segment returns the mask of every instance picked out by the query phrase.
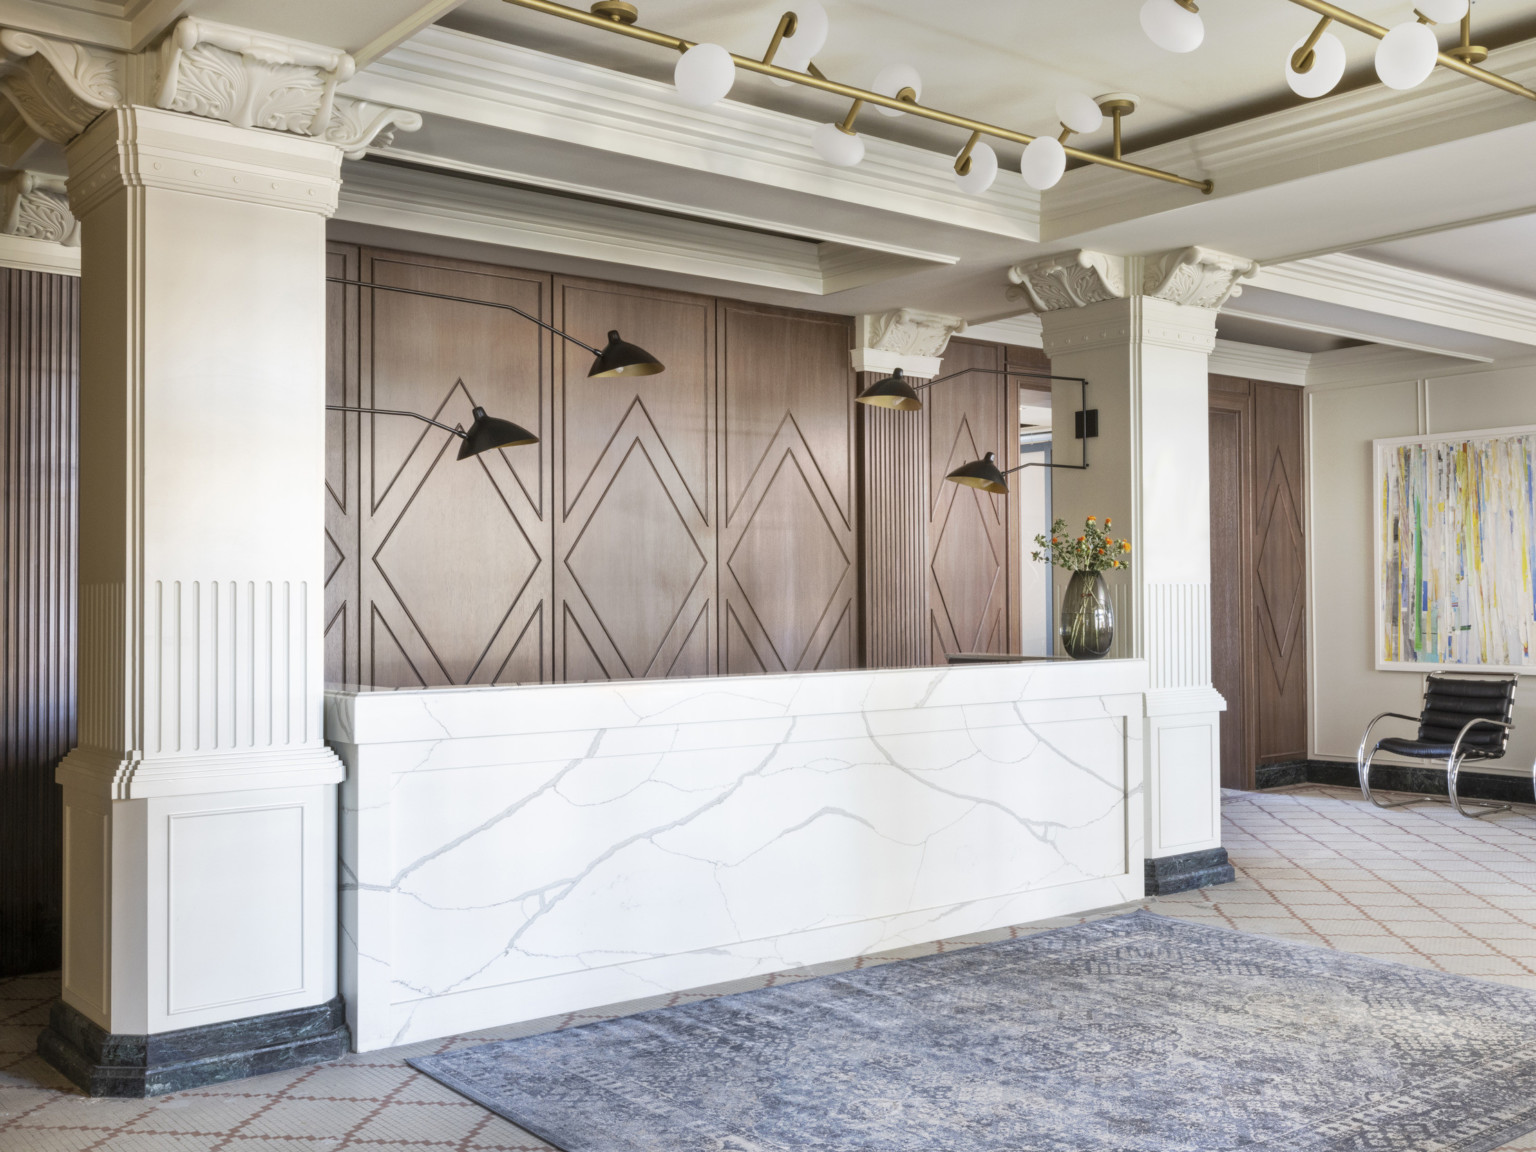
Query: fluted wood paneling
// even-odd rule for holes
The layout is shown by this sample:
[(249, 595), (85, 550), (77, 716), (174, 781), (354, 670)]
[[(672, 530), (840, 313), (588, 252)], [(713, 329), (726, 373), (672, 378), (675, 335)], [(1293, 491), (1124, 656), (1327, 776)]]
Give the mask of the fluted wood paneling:
[[(879, 668), (924, 666), (930, 662), (927, 510), (929, 506), (928, 429), (926, 411), (897, 411), (860, 405), (863, 514), (864, 653), (866, 666)], [(857, 385), (861, 390), (879, 378), (879, 374), (861, 374)]]
[(78, 279), (0, 268), (0, 348), (5, 358), (0, 383), (0, 570), (4, 582), (0, 592), (0, 975), (49, 970), (60, 963), (61, 805), (52, 770), (75, 740), (77, 394), (78, 390)]

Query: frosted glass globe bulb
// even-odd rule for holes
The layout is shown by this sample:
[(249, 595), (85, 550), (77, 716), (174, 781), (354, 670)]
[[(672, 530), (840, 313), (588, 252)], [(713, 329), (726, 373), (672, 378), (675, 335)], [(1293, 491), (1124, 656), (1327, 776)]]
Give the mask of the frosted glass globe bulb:
[(1104, 115), (1093, 99), (1080, 93), (1065, 93), (1056, 100), (1055, 108), (1060, 122), (1074, 133), (1083, 134), (1095, 132), (1102, 126)]
[(1294, 45), (1286, 59), (1285, 76), (1290, 88), (1299, 95), (1310, 99), (1322, 96), (1333, 90), (1342, 78), (1346, 65), (1346, 56), (1343, 44), (1335, 35), (1325, 32), (1318, 40), (1313, 50), (1314, 56), (1311, 68), (1303, 73), (1294, 72), (1293, 61), (1296, 53), (1305, 42), (1305, 37)]
[[(920, 73), (913, 66), (903, 63), (897, 63), (886, 66), (879, 71), (871, 85), (871, 90), (881, 95), (895, 98), (904, 88), (912, 88), (916, 95), (914, 99), (921, 100), (922, 80)], [(877, 105), (879, 112), (887, 116), (894, 117), (905, 114), (899, 110)]]
[(1040, 136), (1033, 141), (1025, 148), (1020, 165), (1020, 172), (1027, 184), (1037, 190), (1046, 190), (1056, 185), (1064, 174), (1067, 157), (1063, 147), (1054, 137)]
[(1385, 85), (1397, 90), (1411, 89), (1423, 82), (1434, 70), (1439, 50), (1436, 37), (1430, 26), (1411, 20), (1393, 27), (1379, 43), (1375, 54), (1375, 66), (1378, 76)]
[[(825, 46), (830, 28), (829, 17), (824, 7), (816, 0), (804, 0), (793, 5), (797, 21), (795, 34), (784, 39), (773, 63), (788, 70), (804, 73), (814, 58)], [(772, 82), (780, 86), (787, 86), (792, 82), (774, 77)]]
[(1198, 13), (1189, 11), (1173, 0), (1146, 0), (1140, 11), (1140, 22), (1145, 33), (1154, 44), (1171, 52), (1183, 53), (1193, 51), (1202, 43), (1204, 34), (1203, 20)]
[(860, 136), (844, 133), (837, 124), (823, 123), (814, 129), (812, 135), (813, 146), (822, 159), (831, 164), (842, 167), (856, 166), (863, 160), (866, 146)]
[(730, 54), (723, 46), (709, 43), (698, 43), (679, 56), (674, 73), (674, 83), (679, 97), (683, 102), (696, 107), (706, 107), (716, 103), (726, 96), (734, 84), (735, 66)]
[(970, 156), (970, 166), (965, 174), (955, 174), (955, 183), (964, 192), (971, 195), (980, 195), (986, 192), (994, 182), (998, 174), (999, 164), (998, 158), (993, 148), (985, 142), (978, 142), (972, 150)]

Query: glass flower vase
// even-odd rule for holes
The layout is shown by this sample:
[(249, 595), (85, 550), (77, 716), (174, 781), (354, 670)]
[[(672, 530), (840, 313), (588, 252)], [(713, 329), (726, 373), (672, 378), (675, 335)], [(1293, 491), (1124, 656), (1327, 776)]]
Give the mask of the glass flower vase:
[(1060, 637), (1065, 652), (1073, 659), (1096, 659), (1104, 657), (1109, 651), (1113, 639), (1114, 617), (1107, 587), (1100, 573), (1089, 571), (1075, 571), (1070, 578), (1063, 601)]

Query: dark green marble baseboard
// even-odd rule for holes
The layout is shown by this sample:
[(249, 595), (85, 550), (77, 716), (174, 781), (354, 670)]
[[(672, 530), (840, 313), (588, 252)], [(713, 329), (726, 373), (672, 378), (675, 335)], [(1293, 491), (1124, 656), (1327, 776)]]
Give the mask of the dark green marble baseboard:
[[(1256, 788), (1260, 790), (1307, 783), (1359, 788), (1358, 768), (1353, 761), (1310, 759), (1282, 764), (1259, 766), (1256, 770)], [(1536, 801), (1531, 776), (1513, 776), (1463, 769), (1458, 776), (1458, 792), (1463, 798), (1532, 805)], [(1372, 791), (1391, 791), (1447, 796), (1446, 773), (1441, 769), (1376, 762), (1371, 766)]]
[(338, 996), (325, 1004), (151, 1035), (110, 1034), (63, 1001), (53, 1004), (49, 1023), (38, 1039), (38, 1053), (90, 1096), (147, 1097), (336, 1059), (350, 1050), (350, 1034), (345, 1021), (343, 1000)]

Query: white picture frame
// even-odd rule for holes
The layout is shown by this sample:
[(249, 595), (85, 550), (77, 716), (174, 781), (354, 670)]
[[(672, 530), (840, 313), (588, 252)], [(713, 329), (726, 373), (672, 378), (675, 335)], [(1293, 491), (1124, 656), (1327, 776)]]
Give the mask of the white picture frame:
[[(1424, 673), (1436, 670), (1536, 674), (1536, 496), (1536, 424), (1372, 440), (1373, 640), (1376, 670)], [(1402, 543), (1407, 508), (1404, 491), (1420, 497), (1411, 548), (1417, 566), (1411, 581), (1404, 569), (1409, 546)], [(1527, 575), (1513, 597), (1511, 562), (1523, 548)], [(1526, 478), (1524, 491), (1516, 492), (1510, 477), (1522, 456)], [(1404, 594), (1410, 585), (1417, 590), (1418, 613), (1403, 610)], [(1469, 518), (1480, 527), (1475, 545), (1465, 526)], [(1414, 616), (1415, 637), (1406, 636), (1409, 617)], [(1394, 521), (1397, 534), (1393, 541), (1386, 538)], [(1464, 483), (1469, 474), (1480, 478), (1477, 484)]]

